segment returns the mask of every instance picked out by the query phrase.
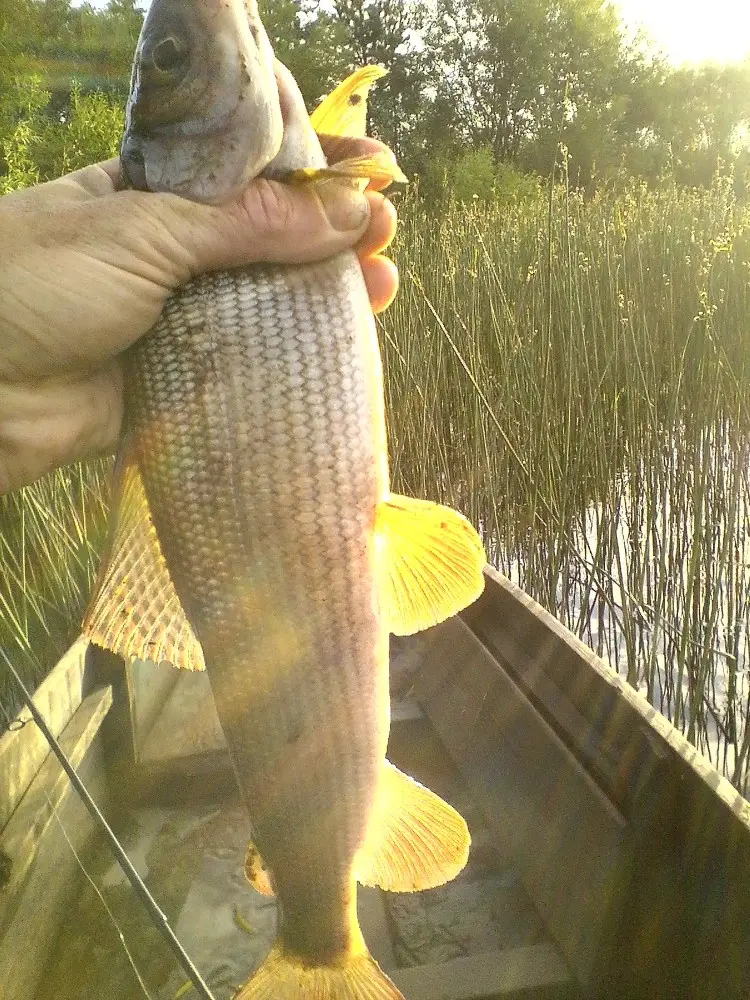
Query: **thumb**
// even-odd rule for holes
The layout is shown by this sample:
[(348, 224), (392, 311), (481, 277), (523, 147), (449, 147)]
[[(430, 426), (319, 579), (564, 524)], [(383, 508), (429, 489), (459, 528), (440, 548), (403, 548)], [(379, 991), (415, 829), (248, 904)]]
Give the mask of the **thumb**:
[(161, 221), (182, 246), (190, 273), (197, 274), (206, 271), (261, 262), (300, 263), (323, 259), (354, 246), (366, 232), (370, 219), (370, 204), (367, 196), (349, 185), (331, 182), (318, 186), (296, 187), (261, 178), (253, 181), (238, 199), (221, 206), (204, 205), (171, 196), (165, 198), (160, 211)]

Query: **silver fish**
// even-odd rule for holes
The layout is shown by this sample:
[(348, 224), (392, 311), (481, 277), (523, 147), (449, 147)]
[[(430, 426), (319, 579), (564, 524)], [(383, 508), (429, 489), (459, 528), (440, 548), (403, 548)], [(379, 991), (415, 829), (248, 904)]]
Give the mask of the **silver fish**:
[[(206, 671), (254, 832), (245, 871), (258, 890), (275, 892), (280, 906), (279, 936), (268, 957), (237, 995), (242, 1000), (273, 998), (391, 1000), (401, 995), (368, 954), (356, 918), (356, 881), (404, 892), (438, 885), (458, 874), (468, 857), (469, 831), (456, 811), (385, 761), (389, 725), (388, 634), (423, 629), (455, 613), (479, 596), (485, 557), (478, 535), (465, 519), (445, 507), (390, 494), (381, 366), (373, 316), (357, 258), (349, 251), (319, 264), (259, 266), (202, 276), (171, 296), (158, 323), (128, 356), (125, 426), (117, 467), (117, 500), (109, 548), (84, 628), (91, 639), (120, 653)], [(364, 134), (364, 98), (379, 69), (362, 69), (331, 94), (309, 120), (292, 75), (277, 65), (253, 0), (153, 0), (136, 51), (121, 163), (132, 185), (215, 203), (232, 197), (258, 174), (299, 183), (349, 183), (396, 168), (387, 157), (352, 160), (328, 168), (316, 132)]]

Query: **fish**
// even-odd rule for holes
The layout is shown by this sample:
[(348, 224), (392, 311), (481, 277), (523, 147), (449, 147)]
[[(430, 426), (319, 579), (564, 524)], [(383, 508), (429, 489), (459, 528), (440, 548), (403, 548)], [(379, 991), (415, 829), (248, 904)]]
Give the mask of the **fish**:
[[(467, 860), (471, 837), (459, 812), (386, 760), (390, 713), (388, 666), (389, 633), (405, 635), (431, 627), (467, 606), (481, 594), (486, 559), (480, 537), (468, 520), (451, 508), (390, 492), (382, 369), (375, 323), (358, 259), (351, 250), (319, 263), (257, 265), (198, 276), (170, 296), (157, 323), (125, 357), (125, 419), (114, 471), (114, 495), (109, 539), (83, 628), (90, 640), (121, 655), (206, 672), (252, 831), (244, 868), (249, 882), (278, 901), (278, 936), (268, 955), (235, 996), (239, 1000), (396, 1000), (401, 994), (370, 955), (356, 920), (357, 883), (413, 892), (443, 884), (460, 872)], [(362, 184), (402, 176), (388, 152), (327, 164), (318, 135), (365, 135), (367, 91), (384, 70), (364, 66), (335, 89), (309, 117), (293, 76), (275, 58), (254, 0), (153, 0), (136, 47), (121, 155), (126, 185), (220, 205), (258, 176), (294, 184)]]

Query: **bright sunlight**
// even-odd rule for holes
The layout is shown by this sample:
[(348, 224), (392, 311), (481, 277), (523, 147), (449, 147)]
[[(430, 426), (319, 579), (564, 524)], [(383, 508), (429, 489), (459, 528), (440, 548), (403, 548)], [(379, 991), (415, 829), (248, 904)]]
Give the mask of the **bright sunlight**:
[(703, 61), (732, 62), (744, 59), (750, 52), (750, 4), (743, 0), (714, 0), (710, 2), (687, 3), (683, 0), (616, 0), (624, 20), (633, 31), (642, 26), (658, 48), (675, 64), (686, 62), (694, 63)]

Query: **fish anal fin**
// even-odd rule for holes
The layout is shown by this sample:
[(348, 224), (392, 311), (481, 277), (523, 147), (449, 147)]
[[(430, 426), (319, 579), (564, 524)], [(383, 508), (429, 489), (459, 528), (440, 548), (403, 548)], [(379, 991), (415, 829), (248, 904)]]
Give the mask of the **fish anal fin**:
[(388, 72), (382, 67), (375, 64), (361, 68), (352, 73), (318, 104), (310, 116), (310, 124), (317, 133), (326, 135), (364, 137), (366, 132), (367, 96), (372, 85)]
[(247, 983), (235, 995), (232, 1000), (404, 1000), (402, 994), (367, 953), (343, 957), (328, 965), (312, 965), (284, 949), (283, 944), (277, 942), (267, 957)]
[(467, 862), (471, 840), (466, 823), (457, 811), (432, 792), (385, 761), (384, 769), (366, 839), (355, 860), (355, 875), (360, 883), (392, 891), (405, 892), (420, 891), (441, 885), (457, 876)]
[(264, 896), (273, 897), (275, 893), (270, 873), (264, 864), (261, 856), (253, 841), (248, 841), (244, 862), (244, 875), (251, 886)]
[(426, 501), (392, 495), (379, 504), (376, 521), (377, 550), (379, 554), (378, 581), (380, 607), (391, 632), (398, 635), (408, 635), (438, 624), (466, 607), (479, 597), (484, 587), (483, 569), (487, 560), (480, 538), (468, 520), (453, 509)]
[(91, 641), (127, 659), (136, 658), (157, 662), (166, 661), (177, 667), (192, 670), (205, 669), (202, 649), (191, 628), (174, 588), (151, 517), (140, 473), (129, 448), (124, 444), (116, 462), (109, 539), (93, 594), (84, 619), (83, 632)]

